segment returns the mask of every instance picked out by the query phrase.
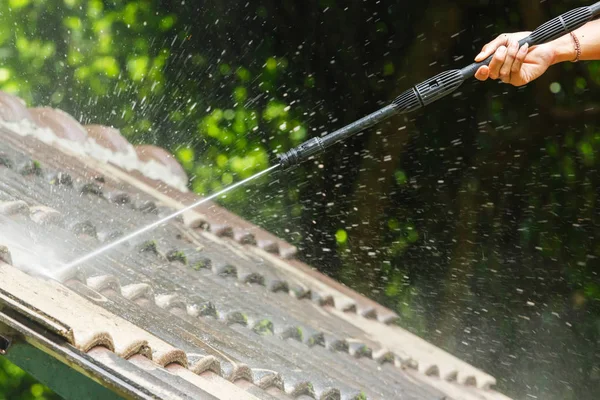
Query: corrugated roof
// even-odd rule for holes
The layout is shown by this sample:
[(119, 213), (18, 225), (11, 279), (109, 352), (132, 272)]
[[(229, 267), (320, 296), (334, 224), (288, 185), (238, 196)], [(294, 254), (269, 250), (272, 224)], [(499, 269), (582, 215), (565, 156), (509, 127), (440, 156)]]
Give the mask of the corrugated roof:
[[(63, 338), (70, 345), (132, 378), (143, 380), (142, 369), (169, 386), (171, 375), (219, 398), (242, 398), (240, 394), (262, 398), (287, 398), (291, 397), (332, 398), (508, 399), (490, 388), (496, 379), (400, 328), (395, 313), (326, 277), (294, 258), (296, 248), (213, 203), (199, 208), (73, 270), (48, 280), (43, 274), (119, 236), (198, 200), (197, 195), (177, 189), (186, 178), (171, 154), (152, 146), (133, 149), (115, 129), (95, 125), (83, 128), (69, 115), (49, 109), (27, 110), (18, 99), (0, 93), (0, 118), (5, 121), (0, 131), (0, 242), (10, 253), (1, 250), (0, 275), (8, 277), (0, 282), (0, 300)], [(155, 180), (158, 170), (170, 174), (165, 183)], [(186, 385), (177, 388), (185, 398)], [(113, 154), (127, 154), (127, 160)]]

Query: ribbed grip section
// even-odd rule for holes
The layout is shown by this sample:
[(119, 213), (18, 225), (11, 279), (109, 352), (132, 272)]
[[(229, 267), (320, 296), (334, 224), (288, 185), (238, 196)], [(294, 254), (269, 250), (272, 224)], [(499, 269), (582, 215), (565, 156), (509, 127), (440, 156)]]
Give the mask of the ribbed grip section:
[(419, 96), (423, 105), (427, 105), (441, 98), (446, 96), (456, 90), (463, 82), (463, 78), (460, 70), (449, 70), (435, 76), (415, 86), (415, 89)]
[(551, 41), (582, 26), (586, 23), (591, 20), (593, 16), (590, 7), (582, 7), (570, 11), (543, 24), (530, 34), (529, 40), (526, 41), (531, 45), (535, 45)]
[(398, 96), (393, 102), (394, 107), (398, 113), (407, 113), (418, 109), (422, 107), (422, 103), (421, 103), (417, 94), (414, 88), (410, 88), (412, 89), (407, 90)]

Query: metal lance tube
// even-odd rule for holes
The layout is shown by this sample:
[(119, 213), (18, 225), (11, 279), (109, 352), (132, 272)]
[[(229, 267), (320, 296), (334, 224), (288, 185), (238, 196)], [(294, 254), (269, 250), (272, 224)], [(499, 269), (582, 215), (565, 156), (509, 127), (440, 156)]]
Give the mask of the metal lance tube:
[[(488, 65), (494, 56), (490, 56), (484, 61), (477, 63), (473, 63), (461, 69), (450, 70), (437, 75), (409, 89), (396, 98), (391, 104), (361, 119), (322, 137), (315, 137), (284, 153), (278, 155), (278, 162), (284, 170), (292, 167), (324, 151), (327, 147), (344, 140), (396, 114), (405, 114), (421, 108), (452, 93), (466, 80), (472, 77), (481, 66)], [(600, 15), (600, 1), (590, 6), (574, 9), (548, 21), (537, 28), (528, 36), (519, 41), (520, 47), (526, 43), (532, 46), (551, 41), (584, 25), (596, 17)]]

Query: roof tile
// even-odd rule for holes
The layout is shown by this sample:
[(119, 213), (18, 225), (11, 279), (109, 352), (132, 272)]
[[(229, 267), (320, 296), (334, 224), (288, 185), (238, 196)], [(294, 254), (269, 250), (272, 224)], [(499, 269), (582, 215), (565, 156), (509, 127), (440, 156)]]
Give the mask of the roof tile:
[(87, 141), (88, 135), (83, 126), (67, 113), (59, 109), (54, 109), (47, 107), (39, 107), (30, 109), (34, 122), (42, 127), (51, 129), (59, 138), (65, 139), (83, 144)]
[(86, 125), (85, 128), (89, 137), (93, 139), (99, 145), (117, 153), (126, 153), (131, 150), (131, 145), (129, 143), (121, 134), (119, 130), (114, 128), (100, 125)]
[(29, 215), (29, 208), (26, 202), (19, 200), (14, 201), (10, 201), (0, 202), (0, 215), (9, 216), (19, 214), (25, 215)]
[(159, 163), (169, 168), (170, 171), (182, 180), (187, 182), (188, 178), (186, 172), (177, 161), (174, 156), (165, 150), (159, 147), (151, 145), (141, 145), (135, 146), (135, 150), (140, 160), (145, 162), (154, 161)]
[(31, 120), (33, 119), (31, 114), (27, 108), (24, 101), (17, 97), (8, 93), (0, 91), (0, 119), (9, 122), (17, 122), (23, 120)]

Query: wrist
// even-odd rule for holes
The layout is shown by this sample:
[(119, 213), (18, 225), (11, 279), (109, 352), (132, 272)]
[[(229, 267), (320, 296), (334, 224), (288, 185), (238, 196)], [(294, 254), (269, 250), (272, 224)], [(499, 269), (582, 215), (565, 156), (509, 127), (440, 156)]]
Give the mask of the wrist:
[(569, 33), (549, 43), (552, 53), (552, 60), (551, 65), (575, 60), (577, 54), (575, 44), (573, 39)]

